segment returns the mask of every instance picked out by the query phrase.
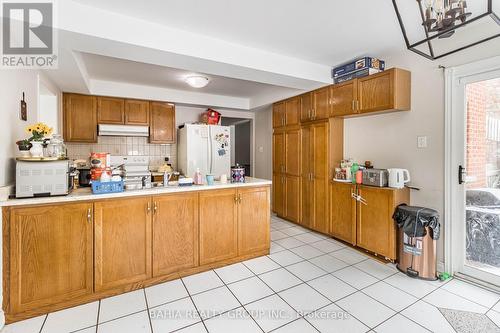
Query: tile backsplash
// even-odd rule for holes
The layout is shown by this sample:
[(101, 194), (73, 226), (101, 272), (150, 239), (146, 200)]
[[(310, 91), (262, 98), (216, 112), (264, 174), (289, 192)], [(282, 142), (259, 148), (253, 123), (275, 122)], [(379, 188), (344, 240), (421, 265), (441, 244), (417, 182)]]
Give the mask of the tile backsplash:
[(93, 152), (107, 152), (113, 155), (148, 156), (150, 157), (150, 169), (153, 170), (164, 163), (165, 157), (169, 157), (169, 160), (173, 167), (176, 168), (176, 159), (177, 153), (175, 144), (150, 144), (147, 137), (122, 137), (100, 136), (98, 139), (98, 143), (91, 144), (87, 143), (66, 143), (69, 159), (88, 159), (92, 151)]

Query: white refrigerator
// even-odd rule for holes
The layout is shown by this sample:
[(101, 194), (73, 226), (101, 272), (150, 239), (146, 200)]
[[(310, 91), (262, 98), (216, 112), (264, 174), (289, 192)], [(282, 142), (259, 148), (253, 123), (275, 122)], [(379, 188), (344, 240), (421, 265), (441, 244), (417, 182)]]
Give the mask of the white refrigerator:
[(177, 150), (179, 171), (187, 177), (193, 177), (198, 167), (204, 177), (208, 174), (214, 175), (217, 180), (223, 173), (230, 177), (231, 161), (230, 157), (231, 153), (231, 140), (230, 127), (226, 126), (191, 124), (186, 124), (178, 130), (178, 145)]

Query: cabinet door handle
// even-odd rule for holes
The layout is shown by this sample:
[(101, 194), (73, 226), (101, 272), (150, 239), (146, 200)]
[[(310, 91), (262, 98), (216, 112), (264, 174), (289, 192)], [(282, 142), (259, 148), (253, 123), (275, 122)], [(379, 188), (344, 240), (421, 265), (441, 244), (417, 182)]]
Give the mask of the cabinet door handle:
[(308, 118), (311, 119), (311, 109), (308, 109)]
[(92, 210), (93, 209), (89, 208), (87, 210), (87, 220), (90, 224), (92, 221)]
[(356, 105), (355, 107), (356, 102), (357, 101), (353, 100), (352, 101), (351, 107), (353, 111), (356, 109)]
[(147, 214), (150, 214), (151, 210), (151, 204), (149, 201), (147, 204)]
[(238, 194), (238, 203), (241, 204), (242, 200), (242, 195), (240, 194)]
[(235, 204), (239, 203), (238, 202), (238, 197), (235, 193), (234, 200)]
[(154, 214), (156, 214), (158, 209), (157, 203), (155, 200), (153, 208)]
[(356, 110), (359, 110), (360, 109), (359, 104), (359, 100), (356, 100)]

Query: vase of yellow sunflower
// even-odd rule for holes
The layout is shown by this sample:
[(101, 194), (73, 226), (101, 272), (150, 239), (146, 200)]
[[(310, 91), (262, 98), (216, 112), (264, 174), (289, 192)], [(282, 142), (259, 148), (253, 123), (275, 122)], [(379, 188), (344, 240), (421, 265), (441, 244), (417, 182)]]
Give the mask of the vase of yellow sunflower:
[(27, 133), (32, 136), (28, 139), (32, 146), (30, 149), (30, 153), (32, 157), (43, 157), (43, 144), (44, 138), (52, 133), (52, 128), (45, 124), (41, 122), (30, 126), (26, 128)]

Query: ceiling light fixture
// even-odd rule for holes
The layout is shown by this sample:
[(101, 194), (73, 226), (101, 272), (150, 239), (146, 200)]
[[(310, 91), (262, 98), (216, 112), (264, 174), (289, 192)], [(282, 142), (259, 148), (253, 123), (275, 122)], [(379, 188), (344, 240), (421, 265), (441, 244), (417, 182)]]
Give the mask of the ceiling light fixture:
[[(495, 38), (500, 37), (500, 18), (493, 8), (493, 0), (477, 0), (471, 1), (477, 10), (474, 14), (468, 9), (466, 0), (419, 0), (413, 1), (414, 8), (411, 8), (411, 2), (406, 0), (392, 0), (397, 17), (407, 48), (416, 53), (431, 60), (435, 60)], [(409, 22), (413, 25), (421, 25), (420, 29), (406, 29), (403, 21)], [(398, 6), (399, 2), (403, 2), (402, 6)], [(472, 28), (464, 28), (467, 26)]]
[(195, 75), (197, 76), (190, 76), (185, 79), (186, 83), (192, 87), (197, 88), (202, 88), (209, 84), (209, 80), (210, 81), (207, 77), (201, 76)]

